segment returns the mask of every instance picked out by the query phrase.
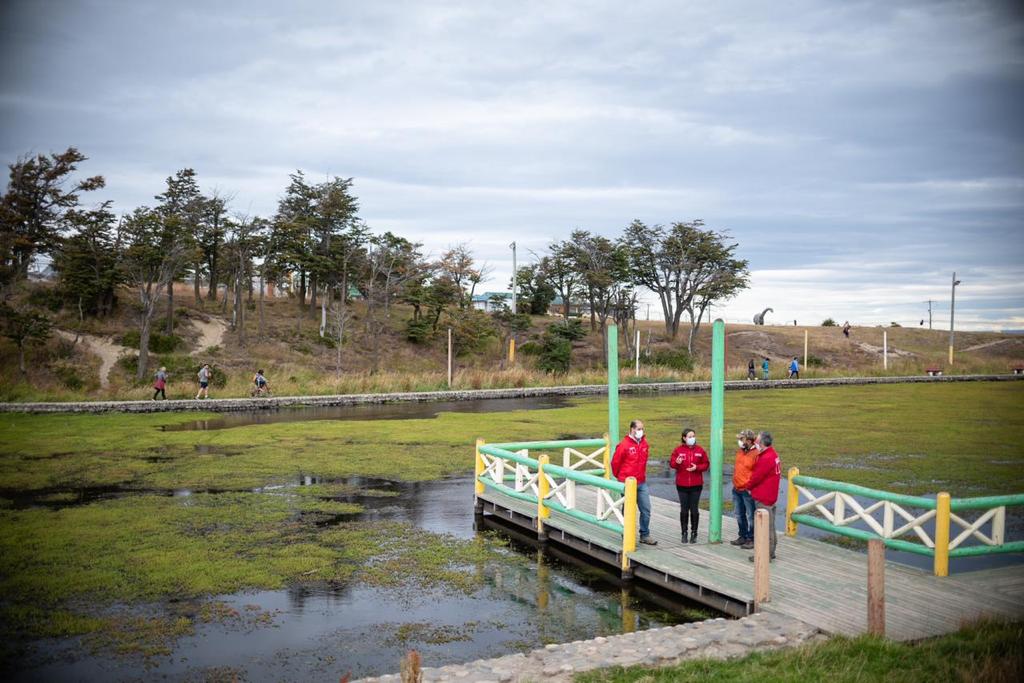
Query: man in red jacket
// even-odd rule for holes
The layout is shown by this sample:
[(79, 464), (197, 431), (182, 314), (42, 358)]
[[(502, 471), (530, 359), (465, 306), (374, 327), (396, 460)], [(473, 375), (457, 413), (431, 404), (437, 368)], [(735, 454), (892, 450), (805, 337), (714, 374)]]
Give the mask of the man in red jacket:
[[(776, 506), (781, 478), (781, 464), (779, 456), (773, 447), (773, 439), (770, 432), (761, 431), (756, 440), (755, 445), (760, 453), (752, 471), (748, 485), (748, 489), (754, 500), (756, 510), (765, 509), (769, 512), (770, 548), (770, 559), (775, 560), (777, 540), (775, 525)], [(751, 555), (750, 562), (754, 559)]]
[(637, 506), (639, 510), (639, 521), (640, 543), (657, 546), (657, 541), (651, 538), (649, 528), (651, 512), (650, 496), (646, 481), (646, 470), (649, 453), (649, 446), (644, 436), (644, 423), (640, 420), (631, 420), (629, 433), (617, 446), (611, 461), (612, 474), (622, 483), (629, 477), (635, 477), (637, 484)]

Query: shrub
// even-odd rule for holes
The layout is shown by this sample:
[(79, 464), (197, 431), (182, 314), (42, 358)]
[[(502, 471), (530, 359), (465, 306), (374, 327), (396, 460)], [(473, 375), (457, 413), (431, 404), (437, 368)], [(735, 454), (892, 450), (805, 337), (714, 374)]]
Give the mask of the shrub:
[(899, 328), (903, 326), (899, 323), (894, 321), (890, 323), (890, 327), (893, 328)]
[[(156, 332), (151, 332), (148, 346), (150, 351), (154, 353), (171, 353), (185, 345), (182, 338), (176, 335), (167, 335)], [(127, 347), (135, 349), (139, 349), (140, 341), (140, 332), (137, 330), (130, 330), (123, 335), (121, 339), (121, 344)]]
[(548, 373), (555, 374), (563, 374), (569, 371), (571, 360), (571, 342), (567, 339), (556, 334), (549, 332), (544, 335), (540, 348), (538, 367)]
[(71, 390), (79, 390), (85, 388), (85, 380), (77, 373), (77, 368), (68, 363), (62, 362), (51, 364), (51, 369), (64, 386)]
[(821, 324), (822, 327), (836, 327), (838, 326), (834, 319), (830, 318), (826, 318)]
[(423, 344), (429, 341), (433, 336), (433, 331), (431, 323), (427, 320), (421, 318), (420, 320), (409, 319), (406, 324), (406, 338), (411, 342), (418, 344)]
[(540, 354), (542, 350), (542, 345), (540, 342), (531, 340), (523, 343), (516, 348), (518, 352), (525, 355), (535, 356)]
[(454, 354), (460, 356), (482, 351), (496, 334), (495, 326), (491, 318), (482, 311), (474, 309), (467, 309), (454, 312), (450, 318), (453, 337), (452, 341)]
[(582, 325), (582, 321), (578, 318), (573, 318), (551, 324), (548, 328), (549, 333), (570, 341), (576, 341), (585, 337), (587, 333)]
[(682, 371), (692, 371), (694, 367), (694, 362), (692, 357), (688, 351), (684, 348), (675, 349), (669, 348), (667, 349), (659, 349), (653, 352), (651, 356), (651, 363), (660, 366)]
[(806, 365), (809, 367), (824, 367), (826, 364), (823, 359), (812, 354), (808, 354), (807, 359)]

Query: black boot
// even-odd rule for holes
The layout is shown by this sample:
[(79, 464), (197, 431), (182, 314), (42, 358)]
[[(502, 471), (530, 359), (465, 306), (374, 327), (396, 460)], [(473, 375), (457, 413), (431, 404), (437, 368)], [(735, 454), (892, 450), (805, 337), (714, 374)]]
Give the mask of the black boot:
[(692, 544), (696, 544), (697, 542), (697, 533), (696, 531), (692, 531), (690, 535), (690, 540), (688, 541)]

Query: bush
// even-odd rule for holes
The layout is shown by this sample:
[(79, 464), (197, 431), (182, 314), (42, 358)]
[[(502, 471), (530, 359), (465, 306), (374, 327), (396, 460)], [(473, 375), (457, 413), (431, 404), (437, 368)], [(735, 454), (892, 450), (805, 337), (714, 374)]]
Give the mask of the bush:
[(899, 323), (894, 321), (890, 323), (890, 327), (893, 328), (899, 328), (903, 326)]
[(77, 368), (68, 363), (62, 362), (51, 364), (51, 369), (66, 389), (75, 390), (82, 390), (85, 386), (85, 380), (77, 373)]
[(569, 341), (576, 341), (584, 338), (587, 333), (582, 325), (582, 321), (578, 318), (572, 318), (549, 325), (548, 329), (548, 333), (560, 337)]
[(808, 354), (807, 359), (806, 365), (809, 367), (824, 367), (826, 364), (823, 359), (812, 354)]
[(536, 356), (542, 352), (542, 344), (537, 341), (526, 341), (517, 347), (517, 352), (525, 355)]
[[(176, 335), (167, 335), (156, 332), (151, 332), (148, 346), (150, 352), (157, 353), (171, 353), (185, 346), (182, 338)], [(130, 330), (123, 335), (120, 342), (124, 346), (135, 349), (139, 349), (141, 333), (137, 330)]]
[(659, 349), (653, 352), (650, 363), (660, 366), (682, 371), (692, 371), (694, 367), (694, 362), (692, 357), (686, 348), (670, 349)]
[(27, 300), (30, 305), (48, 309), (53, 312), (59, 311), (63, 303), (61, 294), (56, 288), (46, 287), (40, 287), (32, 290), (27, 296)]
[(821, 324), (822, 327), (838, 327), (837, 323), (831, 318), (826, 318)]
[(551, 332), (545, 334), (540, 346), (538, 367), (548, 373), (561, 374), (568, 372), (571, 362), (571, 341)]
[(453, 337), (452, 341), (454, 354), (460, 356), (482, 351), (487, 345), (490, 340), (496, 336), (496, 328), (490, 316), (480, 310), (472, 309), (467, 309), (454, 312), (450, 318)]
[(406, 337), (408, 341), (418, 344), (426, 344), (433, 336), (433, 331), (431, 323), (427, 320), (421, 318), (419, 321), (409, 319), (406, 324)]

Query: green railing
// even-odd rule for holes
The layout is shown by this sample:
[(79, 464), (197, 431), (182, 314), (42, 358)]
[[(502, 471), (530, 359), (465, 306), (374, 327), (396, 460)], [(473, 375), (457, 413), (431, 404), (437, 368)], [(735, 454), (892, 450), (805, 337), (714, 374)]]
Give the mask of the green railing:
[[(788, 475), (789, 485), (786, 515), (786, 531), (788, 535), (796, 536), (798, 523), (860, 540), (882, 539), (888, 548), (934, 557), (934, 574), (947, 577), (949, 558), (1024, 552), (1024, 541), (1007, 542), (1005, 538), (1006, 507), (1024, 506), (1024, 494), (952, 499), (948, 493), (939, 493), (935, 499), (876, 490), (854, 484), (800, 475), (798, 468), (791, 468)], [(955, 513), (970, 510), (985, 510), (975, 520), (967, 520)], [(846, 525), (862, 521), (869, 529), (854, 528)], [(980, 545), (964, 546), (963, 542), (971, 538), (980, 541)], [(926, 524), (934, 520), (934, 535), (928, 535)], [(915, 535), (918, 541), (904, 540), (909, 533)], [(864, 506), (856, 498), (875, 501)], [(812, 493), (809, 488), (826, 492), (821, 495)], [(987, 523), (991, 527), (987, 535), (982, 530)], [(924, 510), (918, 514), (908, 510)], [(874, 517), (880, 511), (881, 520)]]
[[(636, 550), (636, 481), (631, 478), (624, 483), (609, 478), (609, 438), (589, 439), (500, 443), (489, 444), (479, 439), (476, 446), (476, 493), (481, 496), (488, 488), (513, 498), (537, 505), (538, 534), (545, 536), (544, 522), (554, 512), (594, 525), (622, 536), (622, 561), (624, 570), (628, 568), (628, 553)], [(579, 509), (576, 498), (576, 484), (590, 487), (596, 494), (594, 512)], [(563, 465), (552, 464), (546, 451), (562, 450)], [(542, 451), (536, 458), (530, 456), (530, 451)], [(597, 448), (590, 454), (578, 449)]]

